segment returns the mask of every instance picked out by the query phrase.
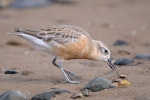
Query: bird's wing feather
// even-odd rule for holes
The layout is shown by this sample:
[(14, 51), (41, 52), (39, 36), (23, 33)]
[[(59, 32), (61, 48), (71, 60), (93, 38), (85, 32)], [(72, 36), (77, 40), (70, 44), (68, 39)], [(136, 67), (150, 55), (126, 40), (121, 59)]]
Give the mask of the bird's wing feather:
[(57, 25), (55, 26), (51, 26), (47, 28), (43, 29), (40, 29), (42, 30), (38, 33), (38, 37), (41, 38), (46, 42), (54, 41), (60, 43), (60, 44), (64, 44), (70, 42), (74, 42), (79, 41), (77, 40), (81, 38), (80, 37), (84, 35), (85, 36), (89, 38), (90, 38), (90, 35), (84, 30), (80, 28), (75, 26), (63, 25)]
[(44, 42), (49, 43), (52, 41), (63, 45), (64, 44), (68, 43), (69, 42), (75, 43), (76, 42), (82, 37), (80, 36), (85, 36), (90, 39), (90, 35), (84, 30), (76, 26), (64, 25), (55, 25), (48, 27), (44, 29), (42, 29), (38, 31), (29, 30), (18, 28), (15, 29), (15, 32), (20, 32), (31, 35), (38, 38), (43, 40)]

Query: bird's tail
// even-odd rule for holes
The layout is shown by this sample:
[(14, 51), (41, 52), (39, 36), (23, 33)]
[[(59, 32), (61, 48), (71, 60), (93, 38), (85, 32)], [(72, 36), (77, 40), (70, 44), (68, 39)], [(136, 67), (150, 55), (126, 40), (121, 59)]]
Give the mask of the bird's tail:
[(28, 30), (20, 28), (16, 28), (15, 27), (14, 32), (10, 32), (6, 34), (12, 34), (20, 36), (23, 34), (28, 34), (33, 36), (37, 35), (35, 34), (39, 32), (37, 31)]
[(7, 33), (10, 34), (14, 34), (19, 36), (25, 39), (35, 46), (37, 49), (43, 50), (47, 48), (50, 48), (48, 44), (41, 39), (37, 37), (39, 36), (36, 34), (40, 31), (25, 30), (27, 29), (18, 28), (15, 28), (15, 31), (13, 32)]

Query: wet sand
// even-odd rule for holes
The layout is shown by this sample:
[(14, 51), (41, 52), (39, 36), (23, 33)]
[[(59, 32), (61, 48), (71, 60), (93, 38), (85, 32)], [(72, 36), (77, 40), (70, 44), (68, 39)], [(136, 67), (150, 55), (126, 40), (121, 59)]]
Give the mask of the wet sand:
[[(81, 27), (91, 34), (93, 39), (100, 40), (107, 44), (111, 51), (111, 56), (116, 59), (121, 57), (132, 58), (137, 54), (146, 53), (150, 53), (150, 19), (150, 1), (148, 0), (94, 0), (74, 0), (74, 3), (66, 4), (52, 4), (46, 7), (37, 8), (29, 9), (6, 9), (0, 10), (0, 76), (0, 93), (9, 90), (19, 90), (26, 94), (30, 98), (34, 95), (40, 93), (49, 91), (53, 88), (65, 89), (69, 90), (74, 93), (79, 92), (84, 86), (88, 82), (92, 79), (96, 77), (104, 77), (108, 78), (112, 74), (108, 74), (111, 70), (106, 63), (101, 61), (77, 60), (63, 61), (64, 68), (81, 76), (82, 76), (80, 84), (71, 84), (65, 83), (64, 79), (60, 70), (52, 65), (51, 62), (53, 58), (52, 56), (42, 52), (35, 50), (33, 46), (23, 39), (14, 35), (9, 35), (5, 33), (12, 32), (15, 27), (19, 27), (27, 29), (37, 30), (51, 25), (61, 24), (65, 24), (74, 25)], [(150, 74), (150, 64), (149, 60), (135, 60), (135, 63), (142, 62), (143, 64), (123, 66), (117, 66), (118, 72), (125, 74), (130, 82), (131, 82), (131, 86), (124, 88), (109, 89), (105, 91), (96, 92), (92, 93), (90, 97), (82, 98), (82, 100), (100, 100), (98, 99), (107, 100), (146, 100), (150, 99), (150, 82), (149, 78)], [(11, 75), (2, 74), (4, 70), (14, 69), (20, 72), (27, 71), (32, 72), (28, 75), (23, 75), (19, 74)], [(52, 99), (62, 100), (71, 100), (71, 94), (61, 94)], [(113, 43), (119, 39), (124, 40), (130, 44), (126, 46), (113, 46)], [(21, 44), (19, 45), (9, 45), (7, 42), (14, 41)], [(122, 50), (130, 52), (130, 54), (123, 54), (118, 52)]]

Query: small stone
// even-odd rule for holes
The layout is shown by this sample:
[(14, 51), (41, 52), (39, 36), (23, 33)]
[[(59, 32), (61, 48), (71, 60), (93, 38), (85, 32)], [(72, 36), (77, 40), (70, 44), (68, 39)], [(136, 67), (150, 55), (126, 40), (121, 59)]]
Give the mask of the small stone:
[(26, 75), (35, 74), (33, 72), (27, 71), (23, 71), (22, 70), (21, 75)]
[(133, 58), (138, 59), (146, 59), (150, 60), (150, 54), (138, 54)]
[(90, 91), (94, 92), (102, 90), (111, 88), (115, 88), (115, 87), (112, 83), (112, 82), (104, 78), (99, 77), (94, 79), (93, 79), (88, 83), (87, 83), (83, 89), (83, 90), (85, 89), (92, 90)]
[(33, 96), (31, 100), (50, 100), (53, 96), (54, 98), (56, 94), (66, 93), (70, 93), (70, 91), (66, 90), (61, 90), (58, 89), (48, 92), (43, 93), (35, 95), (36, 96)]
[(121, 75), (120, 73), (119, 78), (124, 79), (126, 78), (126, 75), (122, 74)]
[(8, 45), (15, 46), (21, 46), (22, 44), (16, 41), (11, 40), (5, 43)]
[(123, 79), (118, 78), (116, 80), (115, 78), (112, 82), (112, 83), (117, 82), (119, 82)]
[(48, 0), (51, 1), (54, 3), (67, 5), (69, 5), (67, 4), (73, 5), (77, 3), (71, 0)]
[(129, 45), (126, 41), (120, 40), (118, 40), (112, 45), (117, 46)]
[(16, 1), (12, 3), (11, 6), (11, 7), (15, 8), (24, 9), (22, 8), (27, 8), (40, 7), (48, 6), (51, 2), (51, 0), (14, 0)]
[(89, 96), (91, 91), (87, 89), (83, 89), (85, 90), (82, 90), (82, 94), (85, 96)]
[(133, 59), (122, 58), (117, 59), (114, 63), (116, 65), (128, 65), (135, 62), (134, 61)]
[(150, 43), (147, 43), (143, 45), (146, 47), (150, 47)]
[(26, 96), (26, 94), (25, 96), (22, 92), (13, 90), (11, 91), (7, 91), (1, 94), (0, 96), (0, 100), (28, 100)]
[(82, 93), (77, 93), (75, 94), (74, 94), (70, 97), (73, 99), (75, 99), (84, 97)]
[(117, 88), (123, 87), (127, 87), (131, 85), (131, 84), (128, 80), (124, 79), (117, 79), (113, 81), (114, 86)]
[(8, 70), (3, 73), (8, 74), (15, 74), (20, 73), (18, 71), (12, 70)]

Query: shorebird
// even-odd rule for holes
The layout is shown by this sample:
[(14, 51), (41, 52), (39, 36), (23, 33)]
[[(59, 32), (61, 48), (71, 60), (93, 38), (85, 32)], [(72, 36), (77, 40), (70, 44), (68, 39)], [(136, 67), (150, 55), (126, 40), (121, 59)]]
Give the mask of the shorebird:
[[(41, 29), (36, 31), (23, 29), (21, 28), (15, 28), (15, 31), (10, 34), (15, 34), (21, 37), (22, 37), (28, 41), (32, 44), (38, 49), (54, 56), (54, 59), (52, 60), (52, 64), (60, 69), (65, 79), (68, 83), (72, 83), (76, 84), (81, 82), (77, 81), (73, 81), (71, 78), (71, 76), (75, 76), (77, 75), (64, 69), (62, 65), (63, 61), (63, 60), (78, 59), (86, 59), (99, 61), (102, 60), (106, 62), (112, 70), (117, 72), (115, 66), (111, 63), (110, 58), (110, 51), (107, 47), (103, 42), (97, 40), (93, 40), (89, 34), (89, 33), (84, 30), (83, 29), (76, 26), (66, 25), (54, 25), (43, 29)], [(59, 59), (58, 63), (56, 63), (57, 58), (59, 58)]]

